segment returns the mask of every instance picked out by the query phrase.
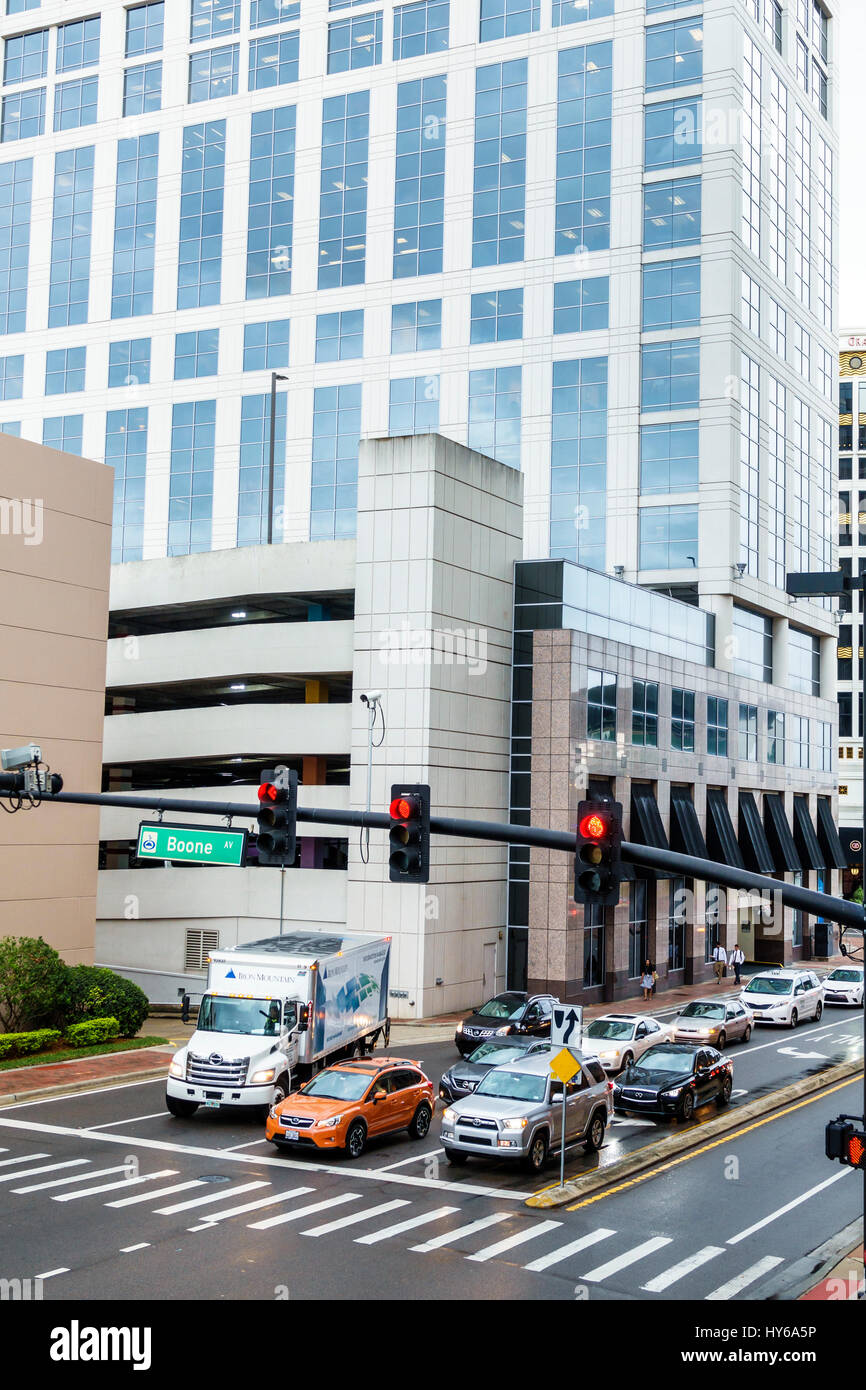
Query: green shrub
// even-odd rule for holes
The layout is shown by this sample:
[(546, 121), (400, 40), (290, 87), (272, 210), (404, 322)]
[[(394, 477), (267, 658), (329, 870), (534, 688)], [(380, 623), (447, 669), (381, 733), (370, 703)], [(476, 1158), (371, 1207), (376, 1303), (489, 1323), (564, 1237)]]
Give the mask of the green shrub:
[(50, 1029), (39, 1029), (30, 1031), (11, 1033), (0, 1035), (0, 1058), (30, 1055), (44, 1050), (53, 1043), (57, 1042), (61, 1037), (61, 1031)]
[(69, 970), (68, 1001), (64, 1016), (67, 1032), (72, 1024), (110, 1017), (116, 1020), (121, 1037), (135, 1037), (149, 1012), (148, 998), (138, 986), (107, 968), (85, 965), (77, 965)]
[(73, 1046), (82, 1047), (115, 1039), (119, 1033), (120, 1027), (117, 1019), (112, 1017), (95, 1018), (71, 1025), (67, 1028), (65, 1040)]
[(0, 1033), (32, 1029), (62, 1021), (67, 1006), (70, 970), (57, 952), (41, 938), (0, 938)]

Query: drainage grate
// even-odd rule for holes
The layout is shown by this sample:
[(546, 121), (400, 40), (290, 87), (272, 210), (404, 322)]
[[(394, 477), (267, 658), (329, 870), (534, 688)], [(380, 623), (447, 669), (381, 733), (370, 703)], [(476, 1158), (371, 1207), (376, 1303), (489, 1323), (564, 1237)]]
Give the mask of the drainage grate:
[(229, 1182), (232, 1179), (226, 1175), (211, 1175), (199, 1175), (198, 1180), (200, 1182), (216, 1184)]

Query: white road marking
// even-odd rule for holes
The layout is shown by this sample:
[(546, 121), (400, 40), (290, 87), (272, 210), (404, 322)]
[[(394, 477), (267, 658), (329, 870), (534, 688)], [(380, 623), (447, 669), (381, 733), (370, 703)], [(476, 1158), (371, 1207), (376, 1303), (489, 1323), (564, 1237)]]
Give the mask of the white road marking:
[(600, 1241), (616, 1234), (615, 1230), (602, 1228), (569, 1243), (548, 1254), (524, 1266), (527, 1271), (539, 1272)]
[(24, 1177), (35, 1176), (47, 1172), (52, 1172), (75, 1166), (85, 1165), (91, 1161), (84, 1158), (80, 1158), (42, 1166), (24, 1172), (8, 1173), (0, 1176), (0, 1182), (17, 1181)]
[(654, 1237), (638, 1245), (630, 1250), (581, 1276), (582, 1280), (590, 1282), (601, 1282), (606, 1279), (667, 1245), (672, 1244), (672, 1238), (664, 1237)]
[(557, 1221), (547, 1220), (532, 1225), (492, 1245), (486, 1247), (474, 1254), (466, 1257), (469, 1261), (478, 1262), (485, 1262), (514, 1247), (537, 1237), (547, 1231), (559, 1228), (563, 1224)]
[(727, 1241), (727, 1245), (734, 1245), (745, 1239), (795, 1208), (842, 1178), (846, 1177), (856, 1170), (845, 1166), (840, 1171), (752, 1225)]
[(510, 1218), (513, 1213), (507, 1212), (494, 1214), (477, 1220), (467, 1225), (455, 1229), (421, 1244), (409, 1248), (414, 1251), (424, 1253), (443, 1247)]
[[(28, 1162), (50, 1157), (51, 1155), (46, 1152), (39, 1152), (27, 1155), (22, 1155), (8, 1159), (0, 1160), (0, 1167), (5, 1167), (11, 1165)], [(4, 1149), (3, 1152), (8, 1151)]]
[(119, 1253), (131, 1253), (146, 1248), (150, 1248), (150, 1242), (142, 1242), (128, 1247), (124, 1247), (120, 1249)]
[(270, 1141), (261, 1138), (233, 1146), (224, 1151), (226, 1152), (235, 1152), (262, 1144), (266, 1145), (270, 1148)]
[[(80, 1182), (85, 1180), (84, 1175), (77, 1173), (65, 1177), (18, 1188), (11, 1190), (16, 1194), (28, 1193)], [(96, 1178), (115, 1174), (119, 1172), (127, 1171), (127, 1165), (119, 1165), (104, 1169), (87, 1172), (86, 1179)]]
[(156, 1214), (172, 1214), (199, 1206), (223, 1200), (227, 1197), (237, 1195), (271, 1185), (264, 1181), (259, 1180), (242, 1184), (164, 1207), (154, 1209)]
[(33, 1276), (36, 1279), (43, 1280), (68, 1272), (70, 1272), (69, 1267), (58, 1267), (58, 1268)]
[(445, 1206), (424, 1214), (384, 1228), (377, 1231), (355, 1239), (355, 1243), (371, 1245), (422, 1225), (445, 1217), (459, 1210), (459, 1207)]
[(89, 1130), (96, 1130), (122, 1124), (134, 1123), (150, 1119), (164, 1117), (168, 1115), (167, 1110), (163, 1110), (145, 1115), (114, 1120), (89, 1127)]
[(296, 1220), (347, 1202), (360, 1199), (360, 1194), (345, 1193), (307, 1206), (296, 1211), (285, 1213), (254, 1223), (249, 1223), (249, 1229), (263, 1230), (291, 1221)]
[(158, 1179), (176, 1175), (178, 1170), (167, 1169), (155, 1172), (150, 1174), (127, 1177), (118, 1181), (85, 1188), (74, 1192), (61, 1194), (53, 1196), (50, 1200), (58, 1202), (66, 1202), (109, 1191), (128, 1188)]
[(203, 1220), (203, 1224), (189, 1229), (200, 1230), (226, 1219), (300, 1196), (314, 1192), (314, 1188), (304, 1186), (278, 1193), (273, 1193), (253, 1201), (208, 1214)]
[(132, 1088), (144, 1085), (164, 1085), (164, 1081), (160, 1078), (148, 1078), (138, 1082), (129, 1082), (107, 1087), (95, 1087), (86, 1091), (68, 1092), (64, 1094), (31, 1101), (13, 1103), (6, 1106), (0, 1106), (0, 1109), (21, 1108), (22, 1105), (30, 1106), (47, 1104), (78, 1099), (85, 1096), (106, 1094), (106, 1092)]
[(410, 1157), (391, 1164), (386, 1165), (375, 1171), (382, 1172), (387, 1172), (397, 1168), (405, 1166), (418, 1161), (426, 1160), (437, 1155), (444, 1153), (444, 1149), (438, 1148), (434, 1150), (416, 1154)]
[(784, 1262), (782, 1257), (766, 1256), (705, 1296), (705, 1301), (727, 1301)]
[(396, 1199), (364, 1210), (311, 1229), (301, 1232), (305, 1236), (318, 1237), (360, 1222), (410, 1204), (406, 1199)]
[(723, 1247), (707, 1246), (690, 1255), (641, 1286), (643, 1290), (651, 1292), (661, 1292), (696, 1269), (725, 1252)]
[[(780, 1045), (778, 1041), (774, 1040), (766, 1043), (753, 1046), (750, 1044), (745, 1046), (741, 1054), (742, 1060), (745, 1060), (762, 1050), (769, 1048), (778, 1048)], [(827, 1026), (829, 1028), (836, 1028), (844, 1025), (850, 1023), (850, 1019), (839, 1020), (836, 1024)], [(805, 1039), (811, 1036), (809, 1030), (800, 1030), (800, 1037)], [(766, 1025), (769, 1027), (777, 1027), (780, 1025)]]
[(203, 1180), (189, 1180), (155, 1191), (149, 1191), (129, 1197), (105, 1203), (105, 1207), (118, 1208), (153, 1200), (160, 1200), (164, 1197), (175, 1193), (204, 1185)]

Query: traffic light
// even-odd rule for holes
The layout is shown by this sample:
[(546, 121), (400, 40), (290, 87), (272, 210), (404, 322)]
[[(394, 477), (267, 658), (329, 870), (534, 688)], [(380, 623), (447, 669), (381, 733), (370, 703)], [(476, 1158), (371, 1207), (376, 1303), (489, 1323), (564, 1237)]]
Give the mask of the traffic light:
[(273, 780), (275, 774), (273, 770), (267, 769), (262, 772), (262, 780), (258, 790), (259, 803), (257, 844), (259, 865), (293, 865), (296, 851), (297, 772), (289, 770), (282, 774), (279, 782)]
[(860, 1118), (843, 1115), (829, 1122), (825, 1129), (825, 1153), (828, 1158), (839, 1160), (843, 1165), (861, 1169), (866, 1168), (866, 1132), (861, 1129), (855, 1129), (852, 1119)]
[(581, 802), (578, 807), (574, 897), (576, 902), (600, 905), (615, 905), (619, 901), (621, 877), (622, 805), (608, 797), (598, 796)]
[(394, 882), (415, 883), (428, 883), (430, 874), (430, 786), (415, 784), (407, 785), (395, 784), (391, 787), (389, 849), (390, 880)]

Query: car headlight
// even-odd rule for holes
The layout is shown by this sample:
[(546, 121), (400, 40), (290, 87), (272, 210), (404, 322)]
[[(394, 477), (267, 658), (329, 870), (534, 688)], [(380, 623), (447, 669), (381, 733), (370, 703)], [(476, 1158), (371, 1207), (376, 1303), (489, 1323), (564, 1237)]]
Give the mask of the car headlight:
[(506, 1119), (501, 1123), (504, 1130), (521, 1130), (526, 1127), (528, 1122), (525, 1117)]
[(183, 1065), (174, 1061), (171, 1061), (169, 1069), (169, 1074), (171, 1077), (183, 1079), (185, 1076), (185, 1069)]
[(495, 1036), (500, 1036), (509, 1035), (511, 1032), (511, 1025), (506, 1025), (506, 1026), (499, 1028), (495, 1030)]
[(442, 1118), (444, 1123), (452, 1124), (457, 1118), (455, 1110), (449, 1107), (444, 1110)]
[(675, 1099), (680, 1096), (685, 1087), (681, 1086), (662, 1092), (661, 1094), (661, 1098), (668, 1099)]
[(341, 1120), (342, 1116), (338, 1114), (332, 1117), (320, 1120), (316, 1122), (316, 1127), (335, 1127)]
[(602, 1051), (598, 1054), (601, 1060), (615, 1060), (619, 1055), (618, 1051), (614, 1050)]
[(280, 1118), (278, 1114), (277, 1109), (274, 1105), (269, 1108), (269, 1118), (277, 1120)]
[(460, 1021), (457, 1026), (456, 1031), (458, 1033), (462, 1033), (464, 1028), (464, 1022)]
[(275, 1076), (275, 1067), (255, 1072), (250, 1079), (250, 1084), (265, 1084), (273, 1081)]

